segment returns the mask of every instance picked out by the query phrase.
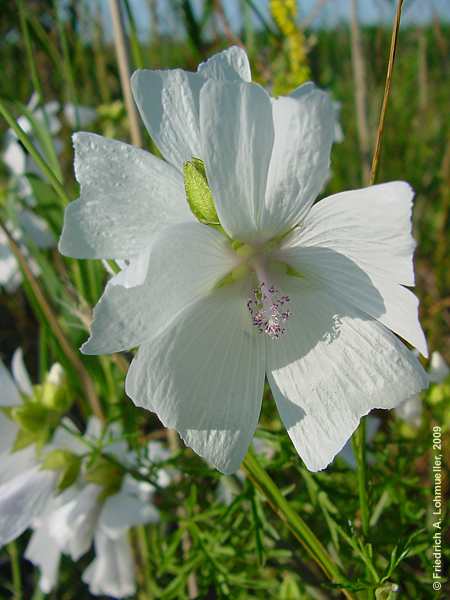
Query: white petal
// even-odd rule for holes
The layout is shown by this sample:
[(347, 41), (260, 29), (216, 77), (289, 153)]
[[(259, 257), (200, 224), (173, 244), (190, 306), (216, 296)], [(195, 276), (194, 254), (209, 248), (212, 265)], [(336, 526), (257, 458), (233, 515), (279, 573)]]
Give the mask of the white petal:
[(59, 245), (60, 253), (78, 258), (129, 258), (138, 254), (150, 245), (152, 237), (164, 226), (194, 219), (185, 200), (184, 186), (182, 176), (168, 164), (148, 153), (129, 145), (88, 133), (76, 133), (73, 138), (75, 151), (75, 169), (77, 180), (81, 186), (80, 199), (69, 204), (66, 209), (64, 226)]
[(129, 528), (141, 524), (158, 522), (160, 519), (159, 511), (147, 500), (142, 500), (136, 496), (127, 493), (119, 492), (118, 494), (108, 497), (104, 504), (100, 517), (100, 524), (111, 537), (116, 538)]
[(427, 355), (427, 343), (418, 318), (418, 300), (413, 293), (400, 285), (406, 281), (412, 284), (412, 256), (414, 245), (410, 232), (412, 190), (404, 183), (391, 183), (336, 195), (319, 202), (311, 211), (303, 227), (288, 238), (284, 249), (281, 253), (286, 261), (334, 295), (340, 296), (383, 324), (419, 349), (422, 354)]
[(13, 356), (11, 366), (12, 373), (16, 383), (21, 392), (27, 396), (31, 396), (33, 392), (32, 390), (32, 386), (24, 361), (23, 356), (23, 352), (21, 348), (17, 348)]
[(334, 136), (335, 114), (328, 94), (318, 89), (311, 83), (306, 83), (293, 92), (289, 97), (280, 97), (272, 100), (274, 131), (274, 141), (268, 177), (264, 217), (273, 228), (274, 235), (290, 228), (301, 222), (324, 186), (329, 174), (330, 154)]
[(191, 160), (193, 156), (200, 157), (198, 102), (200, 89), (204, 82), (204, 78), (197, 74), (177, 69), (167, 71), (138, 70), (133, 74), (131, 81), (134, 98), (147, 129), (161, 152), (167, 161), (181, 171), (185, 161)]
[(151, 249), (149, 248), (136, 257), (132, 257), (119, 273), (113, 276), (109, 282), (110, 285), (120, 285), (126, 288), (129, 288), (141, 285), (144, 283), (147, 275)]
[(166, 426), (177, 429), (187, 444), (221, 471), (228, 473), (237, 470), (253, 436), (259, 416), (264, 380), (264, 340), (252, 328), (246, 305), (246, 286), (234, 284), (223, 287), (197, 303), (159, 337), (148, 344), (141, 346), (130, 368), (126, 381), (126, 391), (136, 404), (155, 411)]
[[(2, 455), (9, 452), (11, 449), (17, 434), (18, 429), (17, 425), (0, 411), (0, 459), (3, 463), (4, 458)], [(0, 467), (0, 480), (1, 480), (3, 469), (4, 468)]]
[(201, 158), (201, 149), (199, 127), (199, 95), (202, 87), (207, 79), (247, 81), (251, 80), (250, 66), (245, 51), (235, 46), (212, 57), (207, 61), (199, 65), (197, 74), (179, 69), (167, 70), (139, 70), (134, 73), (131, 79), (134, 98), (147, 129), (161, 152), (168, 162), (181, 171), (185, 162), (191, 160), (193, 156)]
[(202, 143), (202, 154), (220, 222), (229, 235), (235, 239), (248, 242), (255, 241), (261, 242), (273, 236), (273, 227), (267, 221), (264, 210), (267, 176), (273, 141), (273, 126), (271, 101), (264, 89), (256, 84), (220, 82), (209, 80), (202, 89), (200, 95), (200, 123)]
[(10, 250), (9, 245), (2, 231), (0, 229), (0, 286), (3, 286), (8, 293), (14, 293), (20, 284), (21, 280), (21, 275), (17, 261), (15, 257)]
[(16, 386), (15, 382), (1, 360), (0, 361), (0, 385), (1, 389), (0, 400), (0, 406), (16, 406), (21, 404), (22, 402), (19, 391)]
[(82, 347), (83, 352), (89, 354), (98, 354), (114, 352), (134, 347), (154, 337), (191, 305), (209, 293), (220, 280), (236, 266), (236, 258), (230, 248), (228, 240), (220, 233), (210, 227), (196, 223), (188, 223), (166, 229), (154, 243), (150, 257), (147, 279), (143, 285), (127, 289), (119, 285), (108, 285), (101, 299), (95, 308), (90, 338)]
[(22, 473), (10, 481), (3, 483), (0, 487), (0, 547), (18, 537), (25, 529), (29, 527), (33, 519), (43, 511), (52, 493), (55, 484), (56, 476), (54, 472), (42, 470), (37, 466)]
[(73, 495), (69, 501), (54, 512), (49, 527), (49, 533), (58, 545), (61, 550), (69, 554), (74, 561), (87, 552), (92, 542), (95, 528), (101, 509), (101, 505), (98, 498), (103, 489), (96, 485), (89, 484), (78, 493)]
[(288, 322), (288, 332), (284, 338), (268, 345), (268, 357), (269, 381), (283, 421), (298, 452), (309, 469), (315, 471), (325, 468), (342, 448), (359, 423), (360, 418), (374, 408), (392, 408), (427, 386), (427, 377), (416, 357), (392, 334), (380, 324), (341, 299), (331, 297), (303, 280), (285, 277), (282, 290), (291, 297), (292, 315)]
[(394, 282), (409, 286), (414, 285), (414, 273), (412, 260), (415, 244), (411, 234), (411, 218), (413, 191), (409, 185), (404, 182), (390, 182), (356, 190), (339, 193), (323, 199), (314, 206), (302, 226), (288, 241), (290, 246), (297, 242), (307, 246), (317, 246), (330, 248), (345, 255), (350, 258), (369, 274), (382, 276)]
[[(2, 486), (21, 474), (25, 471), (32, 469), (36, 466), (36, 457), (34, 447), (30, 446), (18, 452), (10, 452), (11, 448), (11, 444), (10, 447), (5, 449), (5, 453), (1, 456), (0, 465), (0, 485)], [(5, 423), (5, 427), (9, 425), (9, 429), (6, 435), (14, 440), (18, 429), (15, 423), (8, 419), (9, 423)]]
[(366, 272), (358, 266), (356, 262), (342, 254), (329, 248), (315, 247), (305, 247), (300, 244), (282, 253), (284, 259), (307, 278), (334, 297), (341, 297), (380, 322), (419, 349), (423, 354), (427, 355), (427, 343), (418, 318), (418, 309), (419, 301), (411, 291), (378, 274), (374, 275)]
[(26, 170), (26, 155), (25, 151), (16, 138), (7, 131), (7, 140), (6, 147), (2, 155), (3, 161), (7, 165), (14, 175), (22, 175)]
[(217, 80), (240, 81), (251, 82), (251, 73), (249, 61), (246, 53), (243, 48), (237, 46), (233, 46), (219, 53), (199, 65), (197, 70), (203, 77)]
[(89, 584), (89, 590), (94, 595), (105, 595), (120, 599), (135, 594), (135, 588), (134, 563), (131, 546), (126, 534), (119, 539), (115, 540), (110, 539), (103, 531), (99, 530), (95, 536), (95, 545), (96, 557), (83, 574), (82, 578), (85, 583)]
[(40, 571), (39, 587), (44, 594), (50, 593), (56, 586), (58, 582), (58, 576), (61, 553), (58, 547), (49, 535), (46, 524), (45, 523), (35, 529), (28, 544), (24, 555), (26, 559), (32, 562), (34, 566), (38, 567)]
[(446, 379), (450, 372), (450, 370), (443, 357), (439, 352), (433, 352), (431, 356), (429, 372), (429, 378), (432, 383), (442, 383)]

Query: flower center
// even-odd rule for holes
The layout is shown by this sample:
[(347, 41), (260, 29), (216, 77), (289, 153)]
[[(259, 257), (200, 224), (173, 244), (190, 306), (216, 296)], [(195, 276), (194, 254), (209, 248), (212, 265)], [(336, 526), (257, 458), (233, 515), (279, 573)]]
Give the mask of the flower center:
[(247, 307), (252, 318), (253, 325), (257, 328), (259, 332), (267, 335), (272, 339), (278, 339), (287, 332), (284, 324), (292, 314), (288, 306), (290, 300), (289, 296), (283, 294), (274, 285), (270, 283), (267, 275), (259, 260), (254, 260), (253, 266), (258, 279), (258, 285), (253, 289), (250, 297), (247, 302)]

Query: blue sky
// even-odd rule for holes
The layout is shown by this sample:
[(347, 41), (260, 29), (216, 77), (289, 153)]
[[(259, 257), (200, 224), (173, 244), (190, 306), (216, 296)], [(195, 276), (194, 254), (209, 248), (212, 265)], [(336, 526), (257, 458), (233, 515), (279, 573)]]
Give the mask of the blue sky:
[[(405, 0), (402, 21), (404, 25), (428, 23), (435, 13), (438, 18), (448, 21), (450, 20), (450, 0)], [(390, 23), (392, 20), (396, 4), (395, 0), (359, 0), (359, 13), (361, 22), (371, 24), (383, 22)], [(348, 21), (351, 0), (327, 0), (322, 7), (318, 16), (312, 24), (316, 27), (332, 27), (339, 23)], [(161, 28), (166, 32), (183, 34), (182, 24), (173, 12), (170, 0), (157, 0), (158, 12)], [(136, 18), (140, 34), (143, 38), (147, 37), (150, 27), (150, 16), (148, 6), (148, 0), (129, 0)], [(228, 18), (234, 29), (238, 30), (241, 25), (242, 6), (245, 4), (244, 0), (222, 0)], [(301, 17), (307, 17), (316, 4), (317, 0), (299, 0), (299, 9)], [(105, 18), (105, 25), (110, 31), (108, 0), (100, 0)], [(264, 15), (268, 16), (268, 0), (253, 0)], [(200, 11), (204, 0), (192, 0), (195, 8)]]

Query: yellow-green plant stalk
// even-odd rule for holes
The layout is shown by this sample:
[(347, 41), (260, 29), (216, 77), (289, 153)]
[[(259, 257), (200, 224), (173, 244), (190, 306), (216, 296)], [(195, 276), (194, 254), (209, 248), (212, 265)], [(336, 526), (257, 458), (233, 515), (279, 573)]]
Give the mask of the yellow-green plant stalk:
[(278, 71), (279, 75), (275, 77), (273, 88), (274, 95), (281, 95), (286, 93), (295, 87), (310, 79), (310, 70), (307, 58), (306, 39), (304, 33), (299, 27), (296, 21), (298, 12), (297, 4), (296, 0), (270, 0), (270, 7), (271, 15), (283, 36), (286, 45), (287, 63), (287, 69)]

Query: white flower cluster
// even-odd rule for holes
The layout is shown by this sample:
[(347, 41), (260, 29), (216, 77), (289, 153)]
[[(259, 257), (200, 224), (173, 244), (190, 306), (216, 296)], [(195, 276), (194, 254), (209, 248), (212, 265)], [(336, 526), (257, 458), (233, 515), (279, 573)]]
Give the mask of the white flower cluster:
[[(145, 480), (146, 473), (136, 462), (136, 457), (122, 440), (121, 427), (112, 425), (105, 431), (98, 420), (91, 418), (83, 437), (66, 417), (45, 443), (21, 446), (20, 426), (25, 422), (27, 403), (39, 410), (33, 395), (34, 391), (22, 359), (22, 352), (17, 350), (12, 360), (12, 378), (0, 360), (0, 384), (2, 391), (0, 412), (0, 547), (21, 535), (29, 527), (33, 532), (24, 556), (37, 566), (41, 571), (40, 588), (45, 594), (56, 588), (61, 554), (67, 554), (75, 561), (88, 552), (94, 542), (95, 557), (82, 576), (92, 594), (123, 598), (135, 594), (135, 568), (129, 537), (130, 528), (140, 524), (158, 522), (159, 514), (153, 500), (156, 487)], [(151, 442), (147, 448), (149, 460), (156, 465), (168, 458), (169, 452), (156, 442)], [(62, 384), (62, 369), (55, 364), (46, 380), (55, 394)], [(159, 487), (165, 487), (171, 482), (167, 470), (158, 469), (156, 482)], [(124, 473), (127, 469), (142, 475), (142, 479)], [(48, 394), (42, 401), (48, 407), (53, 403)], [(90, 448), (98, 449), (93, 455)], [(102, 449), (99, 459), (98, 447)]]

